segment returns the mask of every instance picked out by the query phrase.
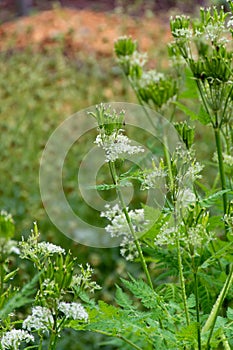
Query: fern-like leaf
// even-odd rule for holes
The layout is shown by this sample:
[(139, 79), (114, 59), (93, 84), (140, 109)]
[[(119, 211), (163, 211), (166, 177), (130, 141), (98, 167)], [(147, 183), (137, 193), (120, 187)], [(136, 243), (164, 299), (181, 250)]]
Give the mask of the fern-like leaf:
[(35, 287), (38, 281), (41, 274), (41, 272), (37, 274), (36, 274), (32, 280), (23, 287), (20, 291), (16, 292), (16, 294), (7, 301), (0, 312), (0, 319), (3, 320), (13, 311), (16, 309), (21, 307), (34, 301), (35, 300), (31, 297), (35, 292)]

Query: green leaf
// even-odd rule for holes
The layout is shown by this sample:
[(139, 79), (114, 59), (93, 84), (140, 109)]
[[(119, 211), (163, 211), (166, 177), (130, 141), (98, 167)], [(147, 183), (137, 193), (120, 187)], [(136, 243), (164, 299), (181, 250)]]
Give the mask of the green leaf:
[(133, 304), (133, 302), (126, 293), (124, 293), (122, 289), (117, 285), (116, 284), (117, 292), (116, 290), (116, 295), (115, 299), (118, 305), (127, 310), (129, 309), (130, 310), (134, 309)]
[(203, 207), (207, 208), (210, 207), (215, 204), (216, 201), (225, 193), (230, 192), (230, 189), (225, 189), (227, 190), (223, 190), (219, 191), (208, 197), (203, 199), (204, 200), (199, 201), (200, 206)]
[(199, 113), (197, 113), (193, 111), (183, 104), (177, 101), (172, 102), (177, 106), (177, 108), (183, 112), (193, 120), (197, 120), (201, 122), (202, 124), (206, 125), (211, 122), (211, 120), (209, 116), (205, 111), (201, 105), (201, 107)]
[(185, 82), (184, 80), (185, 86), (185, 90), (181, 92), (180, 97), (180, 98), (185, 99), (191, 99), (198, 98), (198, 92), (196, 82), (194, 78), (193, 77), (192, 73), (188, 68), (185, 73)]
[(211, 121), (211, 119), (209, 115), (206, 111), (202, 105), (201, 105), (198, 115), (197, 121), (198, 120), (204, 125), (206, 125), (210, 123)]
[(179, 339), (180, 338), (183, 342), (185, 340), (190, 342), (192, 343), (196, 341), (197, 337), (197, 323), (191, 323), (190, 325), (183, 327), (177, 335)]
[(11, 298), (9, 299), (0, 311), (0, 319), (4, 319), (13, 311), (17, 308), (19, 308), (34, 301), (32, 297), (33, 294), (35, 294), (35, 290), (37, 290), (35, 287), (38, 281), (41, 274), (41, 272), (37, 274), (36, 274), (32, 280), (28, 283), (18, 292)]
[(227, 311), (227, 315), (228, 319), (232, 320), (233, 322), (233, 309), (229, 307), (228, 307)]
[(109, 190), (114, 189), (117, 187), (129, 187), (133, 185), (128, 181), (126, 180), (128, 179), (125, 179), (120, 181), (120, 184), (117, 185), (113, 184), (104, 184), (89, 186), (86, 188), (91, 190), (94, 189), (100, 191), (105, 191)]
[(18, 268), (16, 269), (15, 270), (11, 272), (6, 275), (5, 275), (4, 279), (4, 283), (6, 283), (11, 279), (13, 279), (16, 274), (17, 273), (19, 269)]
[(131, 276), (129, 274), (131, 281), (125, 280), (126, 279), (121, 279), (121, 280), (125, 286), (136, 298), (140, 299), (142, 304), (148, 309), (159, 308), (159, 304), (158, 303), (160, 298), (156, 292), (147, 284), (142, 280), (140, 279), (136, 280)]

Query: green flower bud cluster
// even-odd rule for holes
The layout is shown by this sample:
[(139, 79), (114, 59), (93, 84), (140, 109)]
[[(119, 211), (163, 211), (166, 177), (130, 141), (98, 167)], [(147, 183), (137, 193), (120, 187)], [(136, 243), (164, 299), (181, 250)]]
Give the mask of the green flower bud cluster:
[[(225, 13), (223, 9), (218, 10), (214, 7), (205, 9), (201, 7), (199, 20), (191, 22), (189, 18), (184, 16), (178, 16), (171, 19), (171, 27), (173, 36), (175, 41), (169, 48), (169, 55), (174, 56), (181, 55), (189, 67), (197, 84), (198, 89), (206, 111), (210, 117), (210, 121), (215, 128), (227, 123), (231, 117), (232, 95), (233, 51), (229, 44), (231, 36), (230, 24), (231, 20), (227, 21), (231, 13)], [(193, 34), (184, 36), (187, 31)], [(233, 10), (232, 3), (229, 7)]]
[(156, 109), (160, 109), (172, 99), (176, 96), (177, 92), (177, 85), (176, 81), (169, 76), (168, 78), (163, 74), (159, 73), (154, 70), (150, 70), (148, 71), (144, 70), (144, 66), (147, 60), (146, 54), (139, 53), (137, 50), (137, 43), (130, 37), (123, 36), (119, 38), (115, 43), (115, 52), (119, 63), (124, 73), (129, 80), (140, 102), (144, 103)]
[(102, 103), (96, 106), (96, 112), (89, 112), (89, 114), (97, 120), (99, 131), (100, 129), (100, 134), (103, 134), (109, 136), (113, 134), (113, 133), (117, 133), (122, 129), (124, 124), (125, 112), (122, 110), (118, 112), (114, 110), (112, 110), (110, 106), (108, 107)]

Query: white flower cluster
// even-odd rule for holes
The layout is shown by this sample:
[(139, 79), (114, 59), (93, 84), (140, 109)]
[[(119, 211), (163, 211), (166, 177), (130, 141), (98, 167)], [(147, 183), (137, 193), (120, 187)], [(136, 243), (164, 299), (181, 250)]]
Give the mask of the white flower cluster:
[(139, 53), (138, 51), (134, 51), (132, 55), (129, 55), (123, 56), (118, 59), (119, 63), (125, 65), (123, 64), (128, 64), (132, 67), (140, 67), (142, 68), (146, 63), (148, 59), (147, 57), (147, 53)]
[(233, 156), (229, 155), (225, 153), (224, 152), (223, 157), (224, 161), (226, 165), (228, 165), (232, 167), (233, 165)]
[(178, 175), (176, 176), (176, 180), (179, 186), (178, 185), (179, 188), (195, 182), (196, 180), (201, 178), (203, 176), (199, 173), (203, 170), (204, 166), (197, 162), (194, 156), (193, 150), (192, 149), (188, 150), (183, 149), (178, 146), (175, 152), (175, 154), (174, 159), (177, 164), (178, 171)]
[(12, 215), (5, 210), (1, 210), (0, 212), (0, 216), (3, 218), (4, 218), (5, 221), (10, 221), (8, 222), (14, 223)]
[(20, 253), (20, 251), (18, 247), (17, 246), (17, 242), (13, 240), (7, 240), (4, 238), (0, 238), (0, 245), (1, 253), (4, 254), (9, 254), (13, 253), (19, 255)]
[(222, 24), (218, 24), (220, 23), (215, 24), (209, 23), (205, 28), (205, 36), (206, 40), (210, 40), (212, 42), (217, 42), (223, 44), (228, 42), (229, 41), (227, 38), (223, 37), (223, 34), (226, 33), (225, 26)]
[(180, 188), (177, 193), (176, 204), (176, 210), (183, 209), (188, 207), (196, 202), (196, 196), (194, 192), (189, 188)]
[(58, 254), (65, 254), (65, 250), (59, 246), (53, 244), (45, 241), (39, 243), (37, 242), (37, 238), (35, 238), (32, 236), (33, 237), (29, 237), (28, 241), (24, 241), (24, 237), (22, 237), (22, 241), (19, 243), (20, 249), (20, 254), (22, 258), (37, 258), (40, 256), (48, 257), (49, 256), (57, 253)]
[[(101, 212), (101, 217), (106, 217), (112, 223), (105, 227), (105, 229), (112, 237), (127, 236), (127, 237), (132, 235), (131, 234), (127, 221), (123, 212), (120, 208), (118, 204), (117, 203), (114, 207), (110, 208), (110, 206), (106, 204), (106, 209), (108, 209), (104, 212)], [(145, 225), (146, 223), (144, 215), (144, 209), (140, 209), (130, 210), (126, 209), (128, 210), (128, 214), (132, 223), (135, 232), (139, 232), (145, 229)]]
[(137, 51), (135, 51), (130, 57), (130, 64), (134, 66), (137, 66), (142, 67), (146, 64), (147, 60), (147, 53), (140, 53)]
[(141, 77), (139, 81), (139, 85), (142, 87), (144, 87), (151, 84), (155, 83), (159, 83), (158, 82), (165, 79), (165, 75), (162, 73), (158, 72), (155, 70), (151, 70), (149, 71), (143, 72)]
[(88, 319), (88, 314), (82, 305), (78, 303), (72, 302), (73, 303), (60, 302), (58, 306), (59, 311), (60, 311), (64, 314), (67, 319), (82, 320), (87, 321)]
[(32, 308), (32, 315), (30, 315), (24, 320), (23, 324), (23, 328), (28, 330), (29, 331), (33, 330), (45, 332), (52, 328), (54, 321), (51, 311), (47, 307), (36, 306)]
[[(118, 204), (111, 208), (109, 205), (106, 205), (106, 211), (101, 213), (101, 217), (105, 217), (112, 223), (105, 227), (106, 232), (110, 234), (113, 237), (122, 237), (122, 240), (120, 244), (121, 248), (121, 254), (128, 260), (134, 260), (138, 255), (138, 254), (135, 248), (134, 239), (131, 232), (124, 213), (120, 208)], [(140, 209), (130, 210), (129, 211), (127, 207), (128, 214), (133, 227), (135, 233), (143, 231), (148, 223), (149, 222), (145, 220), (144, 209)]]
[(195, 249), (200, 248), (205, 244), (207, 244), (211, 241), (215, 239), (214, 234), (208, 233), (204, 225), (198, 224), (194, 227), (190, 227), (186, 230), (183, 226), (177, 227), (170, 226), (170, 223), (165, 223), (161, 228), (158, 234), (155, 239), (155, 245), (161, 246), (168, 245), (175, 245), (176, 243), (177, 235), (179, 235), (179, 240), (184, 243), (184, 246), (188, 249), (189, 245), (193, 246)]
[(32, 342), (34, 341), (34, 337), (26, 331), (22, 330), (19, 330), (13, 329), (10, 331), (5, 333), (2, 338), (1, 340), (1, 344), (2, 350), (9, 349), (11, 349), (18, 350), (21, 342), (25, 342), (27, 343)]
[(60, 254), (65, 254), (65, 250), (59, 246), (53, 244), (48, 242), (43, 241), (43, 242), (38, 243), (38, 247), (39, 253), (45, 254), (48, 255), (57, 253)]
[(134, 242), (133, 239), (131, 240), (128, 238), (124, 237), (120, 245), (120, 252), (123, 257), (128, 261), (133, 261), (140, 256)]
[(227, 23), (227, 28), (229, 28), (233, 27), (233, 17), (232, 15)]
[(175, 245), (177, 233), (177, 228), (173, 227), (174, 226), (170, 227), (168, 223), (165, 223), (161, 228), (159, 233), (157, 235), (154, 242), (156, 243), (154, 244), (160, 246), (169, 245)]
[(179, 29), (175, 29), (172, 33), (174, 36), (178, 38), (178, 40), (179, 40), (183, 39), (188, 41), (189, 40), (192, 38), (193, 33), (191, 29), (185, 28), (181, 28)]
[(80, 287), (81, 285), (83, 289), (87, 290), (87, 289), (92, 293), (96, 290), (101, 289), (101, 288), (96, 282), (91, 280), (94, 271), (88, 263), (86, 265), (86, 269), (81, 265), (79, 265), (79, 266), (81, 270), (80, 274), (76, 275), (73, 276), (70, 286), (75, 289)]
[(164, 179), (165, 179), (167, 175), (167, 171), (165, 169), (159, 168), (158, 169), (157, 167), (153, 169), (144, 173), (144, 178), (142, 184), (142, 189), (159, 188), (161, 188), (163, 185)]
[(130, 155), (137, 154), (141, 152), (144, 152), (144, 149), (140, 146), (134, 146), (130, 144), (131, 140), (126, 136), (120, 133), (113, 132), (111, 135), (97, 135), (95, 142), (99, 147), (102, 147), (105, 152), (106, 156), (106, 162), (112, 161), (113, 162), (118, 159), (121, 158), (125, 158), (126, 154)]
[(231, 235), (233, 234), (233, 214), (225, 214), (223, 220), (224, 218), (224, 221), (231, 229), (232, 230)]
[(214, 240), (214, 235), (208, 234), (205, 227), (203, 225), (199, 224), (198, 223), (195, 227), (191, 227), (189, 228), (187, 233), (187, 237), (182, 236), (184, 237), (182, 238), (186, 243), (188, 240), (188, 243), (197, 248), (199, 247), (200, 248), (202, 247), (204, 243), (208, 243), (213, 240)]
[[(229, 155), (230, 154), (223, 153), (223, 159), (225, 164), (231, 167), (233, 166), (233, 156)], [(213, 161), (218, 162), (218, 157), (216, 151), (213, 156)]]

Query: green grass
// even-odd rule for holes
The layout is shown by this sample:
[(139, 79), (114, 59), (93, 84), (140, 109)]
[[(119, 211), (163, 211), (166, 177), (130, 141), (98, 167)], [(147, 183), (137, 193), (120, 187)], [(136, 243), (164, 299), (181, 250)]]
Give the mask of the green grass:
[[(18, 233), (29, 229), (34, 219), (42, 222), (47, 220), (40, 198), (38, 182), (39, 162), (44, 147), (50, 135), (61, 122), (74, 113), (102, 101), (106, 101), (110, 98), (115, 100), (120, 99), (123, 88), (119, 71), (113, 72), (111, 60), (103, 60), (102, 66), (93, 59), (83, 62), (78, 57), (72, 61), (67, 59), (58, 51), (46, 56), (42, 54), (25, 51), (12, 54), (1, 54), (0, 59), (0, 124), (1, 142), (0, 146), (1, 158), (0, 170), (1, 174), (0, 193), (1, 198), (0, 207), (10, 211), (14, 217)], [(72, 164), (70, 164), (70, 172), (73, 173)], [(53, 230), (53, 226), (49, 223), (49, 229)]]

